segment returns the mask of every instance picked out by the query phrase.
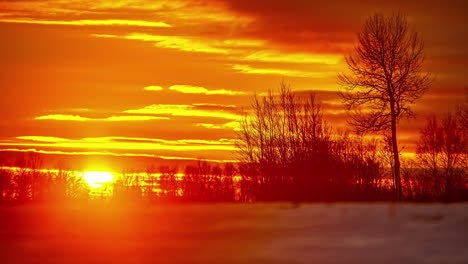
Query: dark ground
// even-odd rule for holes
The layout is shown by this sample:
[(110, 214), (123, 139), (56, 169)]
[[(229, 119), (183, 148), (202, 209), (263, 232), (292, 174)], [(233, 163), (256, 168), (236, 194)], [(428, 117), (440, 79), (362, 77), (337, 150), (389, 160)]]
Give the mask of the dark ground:
[(0, 263), (208, 263), (406, 263), (468, 263), (468, 204), (405, 204), (395, 205), (383, 203), (369, 204), (361, 203), (307, 204), (297, 206), (285, 203), (260, 204), (206, 204), (160, 205), (133, 207), (112, 204), (52, 206), (26, 205), (0, 206)]

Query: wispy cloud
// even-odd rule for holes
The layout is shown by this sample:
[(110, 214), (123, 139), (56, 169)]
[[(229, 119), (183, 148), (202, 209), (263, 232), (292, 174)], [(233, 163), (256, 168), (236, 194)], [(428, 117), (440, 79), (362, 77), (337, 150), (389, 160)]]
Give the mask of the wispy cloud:
[(156, 1), (134, 0), (115, 1), (103, 0), (43, 0), (39, 1), (7, 1), (0, 2), (0, 9), (5, 10), (10, 14), (17, 14), (21, 17), (30, 14), (45, 16), (65, 16), (71, 14), (109, 14), (134, 13), (149, 13), (151, 17), (156, 16), (160, 16), (169, 19), (175, 19), (181, 21), (196, 22), (200, 20), (216, 22), (229, 22), (239, 24), (244, 24), (250, 22), (251, 18), (245, 16), (241, 16), (237, 13), (231, 12), (225, 5), (220, 2), (215, 2), (205, 3), (198, 1), (176, 0), (160, 0)]
[[(182, 93), (191, 94), (195, 94), (216, 95), (241, 95), (246, 94), (245, 92), (241, 91), (237, 91), (221, 89), (210, 90), (204, 87), (199, 86), (185, 85), (173, 85), (168, 88), (168, 90)], [(147, 86), (149, 87), (144, 87), (144, 90), (149, 91), (160, 91), (164, 90), (164, 88), (160, 86)]]
[[(163, 48), (176, 49), (181, 51), (222, 54), (227, 55), (229, 60), (240, 61), (283, 63), (309, 64), (337, 65), (342, 58), (342, 54), (330, 54), (292, 53), (285, 51), (271, 49), (266, 41), (258, 39), (242, 39), (220, 40), (204, 38), (200, 36), (196, 37), (190, 36), (172, 36), (154, 35), (143, 33), (133, 33), (125, 35), (91, 34), (95, 37), (108, 38), (117, 38), (153, 42), (156, 47)], [(309, 76), (314, 75), (310, 73), (305, 74), (299, 71), (289, 70), (287, 76)], [(279, 74), (278, 69), (263, 69), (263, 73), (268, 70), (268, 74)], [(240, 64), (235, 67), (249, 67)], [(280, 75), (284, 75), (285, 69)]]
[(116, 121), (138, 121), (159, 120), (165, 120), (169, 119), (168, 117), (148, 116), (141, 116), (143, 115), (137, 116), (132, 115), (130, 116), (112, 116), (104, 118), (94, 118), (84, 117), (77, 115), (52, 114), (54, 115), (48, 115), (36, 117), (33, 119), (40, 120), (49, 120), (72, 121), (77, 121), (81, 122), (90, 121), (109, 121), (113, 122)]
[(336, 74), (333, 72), (311, 72), (296, 70), (292, 70), (272, 68), (255, 68), (248, 65), (240, 64), (236, 64), (232, 66), (233, 69), (246, 74), (253, 74), (276, 75), (280, 75), (293, 77), (314, 78), (319, 78), (330, 77)]
[(127, 26), (150, 27), (172, 27), (168, 24), (163, 22), (159, 22), (136, 20), (125, 20), (117, 19), (95, 20), (73, 20), (67, 21), (45, 20), (21, 19), (0, 19), (0, 22), (7, 23), (37, 24), (46, 25), (60, 25), (83, 26)]
[(168, 88), (171, 90), (183, 93), (194, 94), (218, 95), (241, 95), (246, 93), (241, 91), (236, 91), (221, 89), (213, 90), (209, 90), (206, 88), (198, 86), (184, 85), (174, 85)]
[(158, 120), (167, 120), (171, 118), (166, 117), (148, 116), (112, 116), (102, 119), (95, 119), (98, 121), (102, 120), (103, 121), (139, 121)]
[[(117, 35), (95, 34), (91, 36), (107, 38), (118, 38), (136, 40), (149, 42), (153, 42), (155, 46), (161, 48), (176, 49), (180, 51), (218, 54), (225, 57), (226, 60), (238, 62), (231, 68), (242, 73), (251, 74), (277, 75), (294, 77), (313, 78), (320, 78), (333, 77), (336, 73), (328, 68), (332, 65), (338, 65), (343, 56), (337, 54), (299, 53), (294, 53), (272, 49), (266, 41), (256, 39), (222, 40), (211, 38), (189, 36), (170, 36), (154, 35), (143, 33), (133, 33), (126, 35)], [(222, 90), (209, 90), (203, 87), (184, 85), (174, 85), (168, 89), (186, 93), (213, 94), (223, 94), (238, 95), (242, 93), (232, 91)], [(310, 71), (283, 68), (285, 63), (289, 63), (309, 65), (311, 64), (320, 65), (327, 68), (326, 70)], [(246, 62), (259, 63), (265, 63), (266, 62), (279, 65), (271, 68), (261, 68), (245, 64)], [(314, 66), (316, 70), (318, 66)]]
[(125, 113), (136, 114), (150, 114), (159, 115), (182, 116), (188, 116), (209, 117), (213, 117), (229, 119), (237, 119), (241, 117), (239, 115), (231, 112), (220, 110), (206, 110), (196, 105), (181, 105), (159, 104), (154, 104), (138, 109), (132, 109), (124, 111)]
[(135, 40), (150, 42), (154, 42), (155, 47), (174, 49), (182, 51), (191, 52), (211, 53), (220, 54), (227, 54), (231, 55), (235, 53), (244, 53), (249, 52), (249, 49), (254, 48), (263, 48), (267, 43), (266, 41), (258, 39), (224, 39), (208, 38), (200, 36), (179, 36), (155, 35), (143, 33), (131, 33), (126, 35), (98, 34), (91, 34), (91, 36), (103, 38), (115, 38)]
[(329, 64), (337, 64), (342, 57), (342, 55), (336, 54), (318, 54), (296, 53), (287, 53), (281, 52), (274, 50), (264, 50), (255, 52), (244, 57), (243, 60), (252, 61), (274, 62), (291, 63), (306, 63)]
[[(168, 160), (200, 160), (200, 158), (187, 157), (177, 156), (168, 156), (151, 154), (139, 153), (120, 153), (105, 151), (72, 151), (50, 150), (45, 150), (33, 148), (24, 149), (16, 148), (8, 148), (4, 149), (0, 149), (0, 152), (31, 152), (43, 154), (64, 155), (79, 155), (90, 156), (90, 155), (94, 156), (98, 155), (99, 156), (105, 156), (128, 157), (143, 157), (158, 158)], [(211, 162), (219, 162), (223, 163), (230, 162), (238, 162), (236, 160), (201, 159)], [(0, 167), (1, 169), (6, 167)]]
[(241, 130), (241, 127), (239, 122), (237, 121), (233, 121), (224, 124), (220, 124), (202, 123), (197, 123), (196, 126), (204, 127), (210, 129), (225, 129), (238, 131)]
[(182, 51), (191, 52), (216, 53), (227, 54), (229, 50), (211, 45), (210, 45), (209, 41), (204, 40), (199, 38), (198, 39), (178, 36), (169, 36), (153, 35), (138, 33), (134, 33), (127, 35), (123, 36), (102, 34), (93, 34), (92, 36), (98, 37), (109, 38), (121, 38), (125, 39), (145, 41), (149, 42), (153, 42), (156, 47), (172, 49), (176, 49)]
[(170, 140), (147, 138), (106, 137), (92, 138), (71, 139), (54, 137), (34, 136), (22, 136), (16, 138), (22, 141), (19, 142), (0, 142), (0, 146), (17, 146), (40, 147), (72, 148), (85, 149), (97, 149), (108, 150), (112, 149), (121, 150), (140, 150), (155, 151), (160, 150), (183, 151), (223, 150), (227, 150), (231, 151), (235, 149), (235, 139), (203, 140), (193, 139)]
[(147, 91), (160, 91), (164, 89), (160, 86), (151, 85), (151, 86), (144, 87), (143, 89)]
[(51, 142), (49, 143), (58, 142), (68, 142), (71, 140), (64, 138), (57, 137), (41, 136), (20, 136), (22, 137), (17, 137), (18, 139), (35, 141), (46, 142)]

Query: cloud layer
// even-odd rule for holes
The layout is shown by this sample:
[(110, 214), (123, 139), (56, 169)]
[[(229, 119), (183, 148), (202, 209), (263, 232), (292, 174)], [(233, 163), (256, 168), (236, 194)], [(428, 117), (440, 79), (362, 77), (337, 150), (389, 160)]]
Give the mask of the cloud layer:
[[(154, 1), (132, 0), (117, 1), (101, 0), (0, 1), (0, 29), (6, 41), (0, 42), (2, 53), (0, 87), (2, 94), (0, 98), (0, 149), (34, 149), (43, 153), (56, 151), (85, 153), (86, 147), (99, 148), (98, 153), (122, 153), (186, 159), (196, 158), (202, 152), (213, 159), (231, 160), (233, 147), (215, 143), (222, 139), (235, 140), (243, 110), (249, 108), (252, 94), (263, 95), (283, 81), (289, 83), (298, 96), (308, 96), (312, 90), (316, 91), (318, 99), (322, 100), (326, 118), (337, 128), (347, 129), (346, 114), (337, 93), (336, 74), (347, 70), (342, 56), (353, 51), (359, 31), (367, 16), (377, 11), (387, 13), (398, 9), (407, 15), (410, 23), (426, 41), (426, 69), (437, 76), (428, 93), (413, 107), (418, 118), (400, 123), (405, 145), (415, 138), (427, 115), (448, 112), (465, 98), (467, 52), (466, 1), (443, 2), (434, 0), (370, 2), (339, 0), (322, 2), (301, 0), (281, 1), (257, 0), (162, 0)], [(22, 135), (37, 135), (27, 139)], [(182, 140), (202, 140), (197, 143)]]

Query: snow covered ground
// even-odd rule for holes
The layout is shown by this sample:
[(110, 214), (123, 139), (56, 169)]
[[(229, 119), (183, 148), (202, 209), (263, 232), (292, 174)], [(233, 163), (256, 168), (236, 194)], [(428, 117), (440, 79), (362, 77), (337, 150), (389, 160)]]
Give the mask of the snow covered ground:
[(468, 204), (407, 204), (365, 203), (300, 204), (276, 203), (268, 204), (259, 203), (255, 204), (193, 204), (132, 207), (114, 204), (78, 206), (0, 206), (0, 263), (292, 263), (468, 263)]

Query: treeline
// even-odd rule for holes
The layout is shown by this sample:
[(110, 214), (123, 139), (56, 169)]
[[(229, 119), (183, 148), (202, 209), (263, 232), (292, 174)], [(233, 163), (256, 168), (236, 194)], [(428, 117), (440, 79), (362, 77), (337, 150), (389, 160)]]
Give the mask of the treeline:
[(191, 165), (187, 165), (180, 172), (178, 167), (164, 166), (149, 166), (145, 173), (125, 172), (114, 175), (114, 181), (107, 183), (97, 183), (98, 187), (89, 185), (81, 173), (64, 169), (49, 170), (41, 169), (39, 156), (34, 153), (30, 153), (18, 161), (15, 167), (0, 167), (0, 200), (4, 202), (14, 201), (19, 202), (79, 202), (95, 200), (113, 200), (121, 202), (214, 202), (231, 202), (240, 200), (239, 180), (236, 166), (230, 163), (213, 165), (205, 161), (200, 160)]
[(0, 167), (0, 201), (17, 201), (21, 202), (32, 201), (38, 202), (53, 201), (84, 200), (90, 197), (90, 192), (82, 178), (76, 177), (73, 172), (65, 169), (47, 170), (42, 170), (42, 159), (37, 153), (29, 153), (19, 158), (16, 162), (14, 167)]
[[(39, 154), (29, 153), (17, 161), (14, 169), (4, 167), (0, 169), (0, 200), (5, 201), (80, 201), (107, 199), (122, 202), (227, 202), (282, 201), (304, 202), (313, 201), (395, 201), (396, 197), (392, 152), (388, 136), (381, 140), (367, 138), (363, 135), (355, 135), (345, 132), (338, 133), (324, 117), (322, 107), (313, 94), (306, 98), (300, 97), (283, 84), (279, 93), (261, 97), (254, 97), (251, 110), (242, 121), (238, 137), (238, 163), (216, 164), (200, 160), (182, 168), (167, 166), (149, 166), (144, 173), (121, 172), (113, 182), (93, 189), (80, 177), (70, 170), (41, 170), (42, 164)], [(447, 114), (441, 119), (434, 116), (428, 119), (426, 126), (421, 129), (415, 159), (403, 160), (401, 173), (403, 197), (404, 201), (468, 201), (468, 108), (466, 104), (459, 107), (456, 112)]]
[(429, 120), (427, 127), (421, 130), (416, 160), (405, 160), (402, 172), (403, 180), (402, 185), (403, 197), (397, 197), (390, 136), (385, 136), (383, 140), (364, 140), (363, 134), (350, 136), (346, 133), (337, 133), (323, 117), (321, 106), (312, 94), (306, 99), (298, 97), (283, 83), (279, 95), (270, 94), (262, 98), (255, 97), (252, 104), (253, 112), (243, 120), (239, 147), (240, 161), (239, 170), (245, 185), (250, 188), (247, 192), (254, 200), (321, 201), (373, 201), (402, 199), (408, 201), (453, 201), (468, 200), (468, 161), (467, 108), (466, 104), (459, 107), (456, 114), (448, 114), (440, 123), (435, 116)]
[(179, 167), (169, 166), (160, 166), (158, 167), (150, 166), (144, 174), (124, 173), (121, 176), (113, 185), (113, 198), (125, 201), (136, 201), (140, 200), (150, 202), (231, 202), (240, 199), (235, 195), (239, 195), (238, 183), (236, 181), (237, 169), (233, 164), (229, 163), (213, 165), (205, 161), (200, 160), (193, 164), (185, 166), (180, 174)]

